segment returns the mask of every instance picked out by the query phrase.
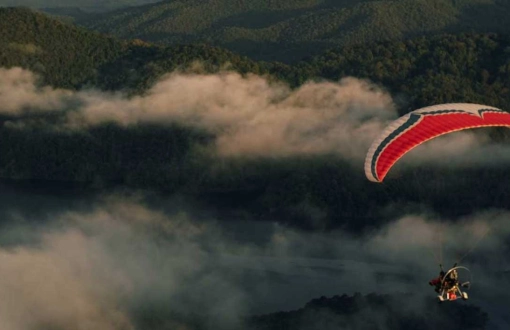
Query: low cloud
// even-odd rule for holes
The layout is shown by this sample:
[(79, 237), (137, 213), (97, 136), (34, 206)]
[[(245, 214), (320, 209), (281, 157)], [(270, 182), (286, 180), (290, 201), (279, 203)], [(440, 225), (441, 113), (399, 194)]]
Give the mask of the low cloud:
[(396, 114), (390, 96), (371, 83), (353, 78), (346, 78), (337, 83), (308, 83), (293, 91), (287, 85), (270, 83), (264, 78), (253, 75), (243, 76), (230, 72), (213, 75), (181, 74), (177, 73), (169, 75), (149, 90), (147, 95), (126, 99), (119, 98), (111, 99), (98, 98), (88, 99), (80, 110), (69, 115), (68, 122), (71, 126), (95, 125), (107, 121), (113, 121), (123, 125), (142, 123), (178, 123), (207, 130), (216, 135), (216, 148), (221, 155), (286, 156), (294, 154), (310, 154), (331, 153), (362, 159), (366, 148), (377, 132)]
[[(442, 256), (445, 267), (449, 267), (461, 253), (468, 252), (476, 242), (475, 249), (461, 262), (476, 274), (472, 292), (473, 301), (504, 305), (510, 283), (501, 280), (501, 270), (510, 269), (509, 261), (504, 252), (510, 232), (506, 213), (493, 211), (471, 216), (453, 223), (445, 219), (426, 218), (420, 215), (411, 215), (398, 219), (384, 227), (359, 237), (354, 237), (342, 231), (309, 233), (271, 223), (257, 224), (265, 230), (255, 230), (255, 223), (241, 222), (229, 227), (216, 220), (197, 221), (184, 212), (169, 215), (161, 210), (147, 207), (143, 199), (114, 196), (92, 205), (89, 211), (62, 211), (43, 227), (22, 227), (32, 239), (31, 243), (21, 240), (17, 243), (4, 235), (1, 240), (9, 243), (0, 249), (1, 272), (0, 291), (4, 297), (0, 310), (0, 327), (15, 330), (40, 328), (107, 329), (138, 329), (142, 318), (147, 316), (165, 318), (179, 325), (179, 318), (172, 316), (198, 314), (212, 327), (219, 324), (226, 328), (238, 326), (242, 316), (253, 313), (263, 313), (300, 308), (312, 298), (345, 294), (378, 292), (394, 294), (412, 292), (434, 299), (434, 291), (426, 284), (438, 271), (436, 256), (442, 247)], [(249, 238), (240, 238), (247, 229), (252, 233)]]
[[(336, 154), (361, 166), (367, 151), (372, 142), (390, 122), (398, 117), (392, 97), (380, 87), (366, 80), (347, 77), (337, 82), (308, 82), (294, 90), (282, 83), (273, 83), (262, 77), (250, 74), (245, 76), (232, 72), (224, 72), (216, 74), (195, 74), (175, 72), (165, 76), (143, 95), (129, 97), (121, 92), (112, 93), (95, 90), (69, 91), (39, 85), (37, 77), (29, 71), (18, 68), (0, 69), (0, 114), (15, 116), (23, 115), (22, 119), (9, 121), (7, 125), (23, 128), (30, 123), (30, 114), (53, 112), (63, 116), (58, 129), (85, 129), (111, 121), (125, 127), (147, 123), (164, 125), (177, 124), (203, 129), (215, 135), (215, 150), (219, 155), (228, 156), (282, 157), (292, 155)], [(477, 134), (465, 131), (449, 134), (427, 142), (412, 151), (396, 164), (404, 167), (430, 163), (442, 166), (474, 166), (506, 163), (510, 161), (508, 145), (491, 143), (489, 138), (478, 130)]]
[[(362, 160), (370, 143), (389, 121), (396, 118), (396, 112), (390, 95), (377, 86), (367, 81), (349, 77), (337, 82), (309, 82), (294, 90), (281, 83), (272, 83), (262, 77), (254, 75), (242, 76), (231, 71), (217, 74), (195, 74), (173, 73), (164, 77), (142, 96), (128, 97), (121, 93), (111, 93), (89, 90), (74, 92), (38, 86), (36, 77), (30, 72), (17, 68), (0, 71), (2, 103), (0, 113), (12, 115), (24, 114), (28, 111), (45, 110), (63, 114), (65, 128), (82, 129), (108, 122), (114, 122), (122, 126), (144, 123), (172, 124), (177, 123), (207, 130), (216, 135), (216, 148), (220, 155), (285, 156), (295, 154), (310, 154), (331, 153)], [(23, 125), (13, 120), (10, 125)]]
[(60, 111), (66, 103), (66, 99), (74, 94), (70, 91), (55, 89), (48, 86), (40, 86), (38, 83), (38, 77), (31, 72), (17, 67), (9, 69), (0, 68), (0, 114), (9, 115), (21, 115), (27, 113)]
[[(30, 72), (19, 68), (0, 69), (0, 113), (12, 116), (23, 115), (23, 119), (13, 120), (6, 125), (25, 127), (30, 121), (29, 114), (54, 112), (61, 115), (60, 129), (85, 129), (108, 122), (114, 122), (124, 127), (147, 123), (164, 125), (177, 124), (203, 129), (215, 135), (215, 150), (219, 155), (228, 156), (282, 157), (292, 155), (336, 154), (361, 166), (367, 151), (372, 142), (390, 122), (398, 117), (391, 95), (378, 86), (366, 80), (347, 77), (337, 82), (308, 82), (293, 90), (283, 83), (269, 82), (266, 78), (250, 74), (245, 76), (232, 72), (225, 72), (214, 74), (195, 74), (175, 72), (165, 76), (142, 96), (128, 96), (120, 92), (113, 93), (94, 90), (70, 91), (38, 85), (36, 76)], [(465, 131), (449, 134), (427, 142), (413, 150), (400, 161), (397, 166), (413, 166), (430, 163), (446, 166), (471, 166), (507, 163), (510, 159), (508, 145), (491, 143), (488, 136)]]

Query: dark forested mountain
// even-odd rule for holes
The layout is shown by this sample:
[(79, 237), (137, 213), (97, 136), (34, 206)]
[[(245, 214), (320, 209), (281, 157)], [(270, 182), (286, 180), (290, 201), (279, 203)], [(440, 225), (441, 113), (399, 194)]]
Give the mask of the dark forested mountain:
[[(57, 87), (76, 88), (87, 84), (107, 89), (123, 89), (133, 86), (139, 89), (146, 88), (161, 75), (178, 67), (183, 67), (197, 60), (218, 67), (225, 63), (232, 63), (234, 70), (247, 71), (256, 66), (254, 62), (229, 51), (209, 46), (186, 46), (162, 47), (143, 42), (139, 40), (123, 41), (65, 23), (29, 9), (17, 8), (0, 8), (0, 66), (5, 68), (19, 66), (41, 74), (44, 83)], [(136, 71), (135, 77), (126, 78), (126, 74), (132, 73)]]
[[(198, 126), (160, 125), (156, 122), (128, 126), (107, 122), (84, 130), (64, 132), (38, 124), (41, 118), (35, 117), (30, 123), (31, 131), (20, 130), (17, 125), (26, 125), (27, 117), (2, 116), (4, 124), (0, 130), (0, 176), (5, 179), (71, 182), (92, 186), (124, 185), (129, 187), (157, 189), (172, 193), (181, 192), (220, 210), (267, 219), (277, 218), (281, 221), (307, 228), (331, 228), (341, 226), (359, 229), (369, 224), (381, 223), (407, 210), (398, 206), (388, 211), (387, 203), (422, 203), (443, 214), (451, 216), (466, 214), (479, 207), (508, 207), (509, 193), (506, 180), (500, 180), (506, 171), (504, 167), (489, 169), (463, 169), (465, 175), (454, 175), (458, 170), (424, 167), (410, 177), (427, 176), (428, 181), (406, 180), (406, 171), (401, 172), (402, 179), (390, 185), (372, 185), (364, 179), (361, 169), (336, 156), (326, 154), (312, 157), (295, 155), (278, 158), (218, 158), (207, 152), (222, 130)], [(137, 40), (124, 42), (79, 28), (25, 9), (1, 9), (0, 14), (0, 66), (6, 68), (20, 66), (40, 74), (44, 84), (71, 89), (86, 89), (92, 86), (105, 90), (129, 91), (129, 95), (144, 95), (163, 75), (176, 69), (189, 70), (197, 60), (203, 64), (199, 72), (216, 72), (227, 62), (234, 71), (270, 76), (296, 87), (310, 80), (337, 80), (348, 75), (372, 80), (390, 91), (400, 103), (399, 113), (405, 113), (415, 107), (444, 102), (477, 102), (510, 108), (510, 62), (508, 37), (496, 34), (465, 34), (415, 38), (404, 42), (398, 41), (337, 48), (293, 65), (254, 61), (219, 48), (192, 45), (167, 47), (157, 46)], [(69, 103), (71, 109), (80, 109), (84, 97), (79, 94), (74, 102)], [(508, 140), (508, 133), (495, 130), (492, 137), (501, 141)], [(441, 185), (447, 175), (449, 184)], [(225, 101), (213, 99), (221, 105)], [(110, 94), (102, 96), (108, 101)]]
[(404, 95), (410, 108), (435, 103), (459, 101), (488, 103), (497, 106), (508, 107), (510, 101), (508, 92), (510, 60), (508, 53), (510, 39), (504, 35), (471, 33), (454, 35), (450, 34), (431, 37), (420, 37), (402, 42), (381, 42), (370, 45), (358, 45), (335, 48), (317, 56), (309, 57), (293, 66), (275, 62), (257, 62), (220, 48), (193, 45), (168, 47), (157, 46), (137, 40), (122, 41), (70, 25), (26, 9), (0, 9), (0, 34), (0, 66), (5, 67), (20, 66), (41, 74), (45, 82), (58, 87), (78, 87), (87, 84), (107, 89), (123, 89), (130, 88), (140, 92), (146, 89), (162, 75), (177, 68), (183, 68), (198, 60), (213, 70), (229, 62), (235, 71), (270, 74), (296, 87), (309, 79), (322, 78), (336, 80), (347, 75), (369, 79), (391, 89), (396, 94)]
[(113, 60), (127, 49), (127, 44), (89, 31), (66, 24), (42, 14), (36, 13), (28, 9), (8, 8), (0, 8), (0, 66), (5, 67), (22, 66), (44, 75), (44, 82), (54, 86), (65, 87), (76, 86), (94, 77), (96, 69), (105, 63)]
[(448, 32), (509, 32), (507, 18), (510, 13), (510, 2), (503, 0), (422, 0), (390, 0), (380, 1), (358, 0), (336, 1), (309, 0), (269, 1), (235, 1), (231, 0), (187, 1), (166, 0), (157, 3), (109, 12), (103, 15), (78, 19), (78, 23), (95, 30), (112, 34), (122, 38), (135, 38), (167, 44), (199, 42), (223, 47), (257, 59), (293, 62), (305, 56), (317, 53), (338, 45), (364, 44), (368, 42), (387, 40), (401, 40), (413, 37)]
[(507, 35), (471, 33), (473, 34), (442, 35), (430, 37), (420, 37), (401, 42), (382, 42), (366, 46), (356, 46), (333, 49), (317, 56), (309, 58), (296, 66), (301, 78), (317, 76), (335, 80), (347, 75), (370, 79), (392, 89), (395, 94), (403, 94), (410, 103), (408, 107), (413, 108), (439, 103), (458, 102), (486, 103), (510, 109), (509, 79), (510, 69), (510, 39)]

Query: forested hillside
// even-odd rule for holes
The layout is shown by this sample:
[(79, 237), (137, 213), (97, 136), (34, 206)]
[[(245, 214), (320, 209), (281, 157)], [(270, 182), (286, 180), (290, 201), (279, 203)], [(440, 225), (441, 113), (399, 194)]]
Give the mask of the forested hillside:
[(6, 68), (17, 66), (23, 67), (41, 75), (43, 84), (49, 84), (55, 87), (77, 88), (89, 85), (107, 89), (123, 89), (133, 86), (140, 92), (163, 74), (178, 68), (185, 68), (195, 61), (199, 61), (211, 70), (216, 70), (226, 63), (231, 63), (234, 69), (245, 72), (260, 70), (255, 62), (223, 49), (200, 45), (161, 47), (138, 40), (123, 41), (65, 23), (29, 9), (17, 8), (0, 8), (0, 66)]
[(124, 38), (136, 38), (165, 44), (188, 43), (204, 43), (223, 47), (257, 59), (292, 62), (335, 46), (342, 46), (389, 40), (398, 41), (422, 35), (431, 35), (440, 33), (477, 32), (487, 32), (504, 33), (509, 32), (507, 18), (510, 13), (510, 4), (503, 0), (406, 0), (358, 1), (291, 0), (282, 2), (217, 0), (209, 1), (180, 1), (168, 0), (152, 4), (114, 11), (99, 16), (78, 18), (76, 22), (89, 28)]
[[(13, 103), (6, 102), (15, 92), (5, 93), (0, 138), (0, 174), (3, 179), (56, 181), (100, 188), (116, 185), (180, 193), (234, 216), (273, 219), (308, 228), (347, 227), (353, 229), (382, 223), (408, 210), (401, 205), (423, 204), (444, 215), (455, 217), (483, 207), (508, 207), (509, 193), (504, 176), (506, 166), (478, 167), (461, 169), (425, 166), (409, 171), (402, 168), (399, 179), (387, 185), (373, 185), (364, 178), (361, 164), (353, 162), (337, 151), (360, 139), (363, 135), (340, 141), (336, 147), (318, 153), (282, 152), (289, 146), (283, 145), (269, 153), (252, 155), (241, 152), (233, 157), (216, 154), (214, 150), (228, 138), (229, 126), (209, 126), (238, 120), (235, 116), (246, 116), (240, 109), (254, 109), (269, 116), (283, 114), (290, 103), (296, 112), (303, 108), (300, 102), (317, 102), (318, 110), (328, 105), (316, 97), (301, 99), (308, 88), (333, 88), (320, 82), (326, 79), (336, 81), (347, 76), (369, 79), (390, 92), (401, 114), (419, 106), (445, 102), (480, 102), (509, 109), (510, 64), (507, 50), (510, 43), (506, 36), (495, 34), (469, 34), (422, 37), (403, 42), (381, 42), (374, 45), (342, 47), (307, 59), (293, 66), (275, 62), (256, 62), (222, 49), (203, 46), (160, 47), (138, 41), (123, 42), (65, 24), (28, 10), (1, 9), (1, 49), (0, 64), (4, 69), (19, 66), (38, 73), (43, 81), (32, 86), (31, 77), (14, 70), (3, 72), (4, 88), (20, 89), (37, 100), (52, 100), (51, 113), (24, 112), (37, 106), (47, 109), (47, 103), (19, 100)], [(92, 117), (85, 117), (92, 123), (84, 129), (53, 129), (62, 125), (78, 125), (81, 116), (106, 117), (98, 122)], [(178, 69), (203, 75), (173, 76), (153, 88), (165, 74)], [(138, 120), (136, 112), (141, 105), (148, 112), (154, 111), (155, 120), (145, 122)], [(198, 109), (189, 121), (181, 121), (180, 101), (189, 109)], [(229, 70), (257, 76), (226, 74), (207, 76), (207, 72), (218, 72), (228, 62)], [(497, 141), (507, 141), (508, 132), (495, 129), (490, 135)], [(218, 116), (201, 112), (212, 109), (236, 109)], [(154, 95), (171, 95), (173, 91), (177, 94), (163, 102), (152, 101)], [(174, 107), (176, 111), (172, 120), (157, 117)], [(278, 80), (290, 85), (290, 90), (271, 84)], [(123, 92), (116, 94), (88, 90), (92, 85), (97, 89)], [(62, 92), (40, 87), (47, 85), (68, 89)], [(268, 134), (261, 130), (249, 143)], [(229, 147), (238, 148), (235, 138)], [(318, 82), (303, 86), (310, 79)], [(201, 62), (203, 66), (196, 68), (195, 61)], [(268, 81), (258, 75), (270, 75)], [(240, 120), (239, 133), (244, 129)], [(363, 155), (364, 145), (358, 151)]]
[(384, 42), (368, 46), (342, 47), (308, 59), (298, 64), (296, 69), (302, 77), (319, 76), (334, 80), (347, 75), (370, 79), (392, 89), (395, 94), (404, 94), (412, 107), (424, 106), (436, 103), (459, 102), (487, 103), (510, 109), (509, 79), (510, 69), (510, 39), (507, 35), (489, 34), (461, 34), (455, 35), (447, 34), (433, 37), (421, 37), (402, 42)]
[(127, 45), (120, 41), (92, 32), (63, 23), (27, 9), (9, 8), (0, 8), (0, 66), (5, 67), (20, 66), (28, 68), (43, 75), (45, 83), (60, 87), (76, 87), (86, 81), (93, 80), (97, 68), (119, 56), (123, 52), (127, 50)]
[(204, 46), (185, 46), (165, 47), (157, 46), (137, 40), (124, 42), (79, 28), (24, 9), (1, 9), (0, 42), (3, 46), (0, 51), (0, 66), (5, 67), (20, 66), (41, 74), (45, 83), (58, 87), (75, 88), (88, 84), (106, 89), (120, 89), (131, 88), (138, 92), (146, 90), (162, 75), (177, 68), (186, 69), (197, 60), (205, 65), (206, 71), (213, 72), (228, 63), (229, 68), (244, 73), (269, 74), (296, 87), (310, 79), (323, 78), (334, 80), (350, 75), (374, 81), (398, 94), (404, 94), (409, 108), (428, 104), (455, 101), (480, 102), (508, 108), (508, 96), (510, 61), (509, 53), (510, 39), (504, 35), (494, 34), (449, 34), (432, 37), (422, 37), (403, 42), (381, 42), (374, 45), (363, 45), (335, 48), (320, 55), (310, 57), (292, 66), (274, 62), (257, 62), (220, 48)]

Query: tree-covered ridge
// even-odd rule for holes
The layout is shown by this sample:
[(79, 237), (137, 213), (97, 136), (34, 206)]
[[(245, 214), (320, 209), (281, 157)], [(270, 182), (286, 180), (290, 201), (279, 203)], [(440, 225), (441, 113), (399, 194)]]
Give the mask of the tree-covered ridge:
[(43, 84), (48, 84), (55, 87), (76, 88), (92, 86), (108, 89), (124, 89), (132, 87), (139, 92), (151, 85), (153, 81), (163, 74), (179, 68), (186, 68), (196, 61), (200, 61), (210, 70), (217, 70), (226, 63), (230, 63), (235, 70), (248, 71), (260, 70), (254, 61), (223, 49), (204, 45), (192, 45), (165, 47), (158, 46), (138, 40), (123, 41), (69, 24), (35, 11), (23, 8), (0, 8), (0, 66), (6, 68), (17, 66), (28, 69), (41, 75)]
[(323, 78), (335, 80), (348, 75), (372, 80), (391, 90), (393, 94), (403, 96), (409, 108), (437, 103), (462, 101), (485, 103), (509, 109), (509, 83), (510, 61), (508, 56), (509, 38), (499, 34), (479, 34), (475, 33), (414, 38), (406, 41), (382, 42), (369, 45), (358, 45), (335, 48), (316, 56), (308, 58), (292, 66), (274, 62), (258, 62), (223, 49), (204, 45), (187, 45), (168, 47), (157, 46), (137, 40), (125, 42), (66, 24), (29, 10), (0, 8), (1, 21), (0, 43), (6, 46), (0, 49), (0, 66), (5, 67), (20, 66), (41, 74), (45, 82), (58, 87), (79, 87), (87, 84), (105, 89), (128, 89), (138, 92), (144, 91), (165, 73), (178, 69), (186, 69), (197, 61), (205, 65), (205, 70), (211, 72), (229, 65), (230, 69), (244, 73), (269, 74), (294, 86), (298, 86), (310, 79)]
[(75, 87), (95, 76), (95, 68), (112, 60), (127, 49), (126, 44), (112, 38), (50, 18), (46, 15), (34, 12), (30, 9), (16, 8), (0, 8), (0, 66), (5, 67), (21, 66), (30, 69), (43, 75), (45, 82), (54, 86), (69, 87)]
[(162, 47), (146, 44), (140, 41), (135, 41), (128, 50), (112, 61), (98, 69), (96, 87), (111, 90), (128, 90), (134, 93), (142, 93), (148, 89), (164, 75), (175, 70), (201, 72), (217, 72), (223, 70), (232, 70), (243, 73), (251, 73), (269, 75), (273, 68), (284, 68), (287, 73), (290, 67), (279, 63), (267, 63), (257, 62), (245, 57), (221, 48), (204, 45), (182, 45)]
[(483, 103), (510, 109), (509, 79), (510, 69), (510, 59), (509, 55), (510, 39), (507, 35), (472, 33), (474, 34), (449, 34), (430, 37), (422, 37), (400, 42), (383, 42), (368, 46), (344, 47), (330, 50), (321, 55), (310, 58), (296, 65), (297, 77), (308, 77), (315, 76), (335, 80), (347, 75), (370, 79), (388, 88), (396, 95), (404, 95), (409, 109), (438, 103), (461, 102)]
[[(307, 228), (324, 228), (345, 227), (357, 229), (382, 223), (408, 210), (399, 205), (388, 211), (388, 203), (403, 204), (422, 203), (443, 214), (454, 216), (485, 207), (508, 207), (509, 193), (504, 177), (505, 168), (458, 170), (424, 168), (411, 175), (403, 171), (401, 180), (390, 185), (373, 185), (364, 178), (362, 170), (335, 156), (287, 157), (272, 159), (224, 159), (203, 151), (211, 147), (214, 141), (214, 133), (177, 125), (134, 125), (122, 127), (109, 123), (80, 131), (62, 131), (49, 129), (43, 125), (35, 125), (28, 130), (20, 130), (16, 125), (16, 118), (3, 117), (12, 124), (0, 126), (0, 175), (3, 179), (55, 181), (79, 183), (92, 188), (114, 185), (162, 190), (171, 193), (181, 192), (222, 211), (264, 219), (274, 219)], [(381, 42), (374, 45), (352, 46), (334, 49), (291, 66), (272, 62), (257, 62), (222, 49), (206, 46), (159, 47), (139, 41), (123, 42), (65, 24), (28, 10), (3, 8), (1, 24), (9, 22), (2, 31), (2, 43), (11, 46), (2, 48), (0, 66), (5, 67), (21, 66), (39, 73), (45, 82), (57, 87), (81, 88), (88, 85), (110, 90), (128, 90), (133, 94), (143, 94), (163, 75), (177, 68), (185, 70), (197, 60), (204, 63), (203, 72), (217, 71), (226, 63), (231, 63), (230, 69), (246, 73), (267, 74), (297, 87), (311, 79), (338, 79), (347, 75), (370, 79), (389, 89), (399, 104), (401, 114), (416, 107), (444, 102), (478, 102), (510, 109), (508, 90), (510, 82), (508, 48), (509, 38), (496, 34), (443, 35), (430, 38), (422, 37), (403, 42)], [(506, 132), (495, 130), (493, 136), (503, 141), (509, 137)], [(450, 185), (440, 185), (446, 175)], [(427, 177), (426, 181), (413, 179), (420, 176)], [(59, 40), (62, 45), (47, 46)]]
[(501, 0), (468, 0), (462, 1), (440, 0), (346, 1), (297, 0), (281, 2), (220, 0), (208, 1), (175, 1), (171, 0), (148, 5), (114, 11), (99, 17), (86, 17), (76, 22), (92, 29), (113, 34), (122, 38), (136, 38), (168, 44), (201, 42), (224, 47), (251, 57), (266, 60), (293, 61), (338, 45), (351, 45), (383, 40), (401, 40), (413, 37), (448, 32), (508, 32), (507, 18), (510, 13), (510, 4)]

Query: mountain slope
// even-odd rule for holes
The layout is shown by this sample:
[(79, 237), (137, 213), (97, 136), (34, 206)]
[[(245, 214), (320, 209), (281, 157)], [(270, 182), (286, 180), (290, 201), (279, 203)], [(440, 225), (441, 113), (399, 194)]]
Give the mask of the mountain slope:
[(143, 42), (139, 40), (123, 41), (61, 21), (39, 12), (24, 8), (0, 8), (0, 66), (7, 68), (17, 66), (29, 69), (41, 75), (44, 83), (55, 87), (78, 88), (88, 84), (105, 89), (124, 89), (130, 87), (138, 91), (146, 87), (163, 74), (179, 67), (185, 67), (198, 60), (208, 64), (211, 70), (226, 63), (232, 63), (234, 68), (244, 72), (256, 70), (254, 62), (226, 50), (201, 45), (162, 47)]
[(14, 8), (0, 8), (0, 66), (5, 67), (19, 66), (30, 69), (44, 75), (45, 83), (61, 87), (73, 87), (93, 77), (97, 67), (112, 60), (127, 49), (127, 44), (91, 31), (58, 21), (43, 14), (34, 12), (30, 9)]
[(395, 40), (441, 32), (510, 32), (506, 19), (510, 13), (510, 3), (502, 0), (431, 0), (339, 1), (297, 0), (282, 2), (218, 0), (208, 1), (167, 1), (110, 12), (96, 18), (85, 18), (76, 22), (89, 28), (115, 35), (122, 38), (135, 38), (167, 44), (202, 42), (227, 48), (258, 59), (292, 61), (334, 46), (356, 44), (384, 40)]
[[(102, 122), (83, 134), (77, 132), (67, 135), (46, 128), (47, 120), (35, 114), (7, 118), (10, 124), (0, 126), (0, 176), (7, 179), (75, 182), (89, 186), (119, 184), (131, 187), (181, 192), (222, 212), (236, 212), (262, 219), (272, 219), (306, 228), (320, 227), (362, 229), (366, 223), (383, 223), (416, 203), (428, 205), (439, 214), (454, 217), (488, 206), (507, 209), (510, 191), (505, 180), (506, 166), (467, 170), (423, 167), (410, 173), (401, 171), (391, 190), (380, 193), (384, 186), (373, 186), (364, 179), (362, 171), (337, 157), (283, 155), (274, 159), (217, 159), (202, 151), (212, 146), (223, 131), (207, 126), (180, 127), (163, 123), (143, 124), (126, 127), (121, 123)], [(269, 74), (296, 87), (307, 81), (328, 79), (336, 81), (347, 76), (371, 79), (389, 90), (399, 104), (401, 113), (418, 106), (444, 102), (477, 102), (510, 108), (510, 61), (507, 50), (510, 45), (508, 37), (491, 34), (471, 34), (422, 37), (402, 42), (383, 42), (372, 45), (341, 47), (294, 65), (255, 62), (219, 48), (191, 45), (185, 46), (159, 47), (139, 41), (123, 42), (65, 24), (28, 10), (0, 10), (3, 27), (0, 67), (21, 66), (38, 72), (46, 84), (71, 90), (90, 85), (98, 89), (129, 91), (143, 96), (165, 73), (188, 68), (197, 60), (205, 64), (200, 72), (213, 72), (230, 62), (232, 70), (244, 73)], [(214, 109), (209, 103), (240, 109), (253, 106), (259, 111), (266, 111), (281, 102), (278, 95), (269, 108), (238, 98), (231, 84), (217, 83), (226, 99), (215, 99), (215, 93), (207, 93), (210, 85), (194, 84), (193, 80), (210, 80), (192, 75), (188, 84), (177, 83), (173, 88), (194, 87), (183, 94), (200, 95), (205, 110)], [(72, 111), (88, 111), (81, 100), (89, 94), (76, 93), (75, 102), (63, 103), (64, 110), (69, 105)], [(98, 92), (96, 99), (98, 114), (108, 107), (111, 94)], [(404, 206), (386, 210), (387, 202), (398, 198)], [(510, 139), (506, 130), (495, 132), (494, 137), (503, 141)], [(131, 104), (129, 99), (116, 94), (122, 104)], [(255, 86), (259, 86), (263, 78), (255, 77)], [(299, 95), (301, 89), (293, 89), (290, 95)], [(39, 96), (50, 89), (36, 89)], [(34, 130), (20, 130), (27, 123)], [(30, 90), (34, 90), (29, 81), (23, 81)], [(164, 112), (171, 99), (162, 104)], [(441, 186), (446, 177), (450, 184)], [(271, 116), (270, 110), (260, 117)], [(54, 116), (67, 116), (65, 111)], [(8, 102), (10, 93), (3, 93)], [(24, 111), (23, 107), (9, 110)]]

